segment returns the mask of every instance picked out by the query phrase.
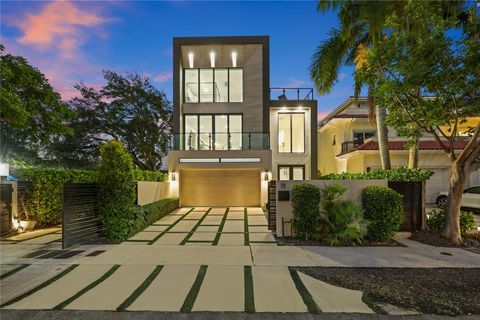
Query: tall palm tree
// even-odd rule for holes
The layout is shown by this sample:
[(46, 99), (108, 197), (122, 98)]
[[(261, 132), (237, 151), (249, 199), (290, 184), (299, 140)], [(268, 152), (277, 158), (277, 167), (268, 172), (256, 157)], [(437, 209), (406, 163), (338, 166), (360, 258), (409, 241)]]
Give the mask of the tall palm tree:
[[(360, 69), (366, 60), (368, 49), (372, 47), (376, 41), (381, 41), (385, 36), (385, 23), (388, 17), (394, 14), (401, 13), (408, 1), (378, 1), (356, 0), (318, 0), (317, 9), (322, 13), (338, 10), (339, 27), (330, 29), (329, 38), (322, 42), (315, 51), (310, 68), (310, 74), (318, 92), (322, 94), (330, 92), (333, 86), (337, 82), (340, 66), (345, 65), (353, 65), (357, 68), (354, 72), (355, 83), (354, 88), (355, 99), (358, 97), (363, 86), (368, 85), (369, 120), (376, 119), (377, 133), (382, 169), (391, 169), (388, 142), (388, 129), (386, 121), (386, 109), (382, 106), (376, 104), (372, 93), (375, 87), (376, 83), (362, 83), (359, 77), (355, 77), (356, 71)], [(441, 10), (446, 15), (458, 14), (463, 1), (449, 0), (445, 1), (428, 1), (428, 5), (434, 10)], [(415, 26), (410, 25), (408, 16), (405, 21), (405, 29), (415, 33)], [(382, 71), (379, 65), (378, 75), (381, 76)], [(418, 147), (412, 146), (413, 150)], [(412, 157), (416, 156), (414, 151)]]

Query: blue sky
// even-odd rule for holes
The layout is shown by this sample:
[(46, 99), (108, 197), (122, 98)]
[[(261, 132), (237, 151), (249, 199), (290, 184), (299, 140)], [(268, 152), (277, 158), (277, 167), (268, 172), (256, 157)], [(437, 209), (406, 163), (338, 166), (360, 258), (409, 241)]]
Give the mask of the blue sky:
[[(1, 41), (9, 52), (23, 56), (45, 73), (55, 88), (66, 98), (74, 96), (73, 84), (82, 81), (94, 87), (102, 85), (101, 70), (134, 71), (151, 77), (155, 86), (165, 92), (168, 97), (172, 97), (172, 38), (176, 36), (219, 36), (242, 35), (270, 35), (271, 86), (313, 87), (309, 77), (308, 69), (314, 49), (326, 38), (331, 27), (337, 25), (335, 13), (323, 14), (316, 12), (316, 2), (189, 2), (125, 1), (51, 2), (1, 1)], [(330, 94), (317, 97), (320, 117), (335, 107), (352, 94), (351, 68), (342, 68), (339, 81)]]

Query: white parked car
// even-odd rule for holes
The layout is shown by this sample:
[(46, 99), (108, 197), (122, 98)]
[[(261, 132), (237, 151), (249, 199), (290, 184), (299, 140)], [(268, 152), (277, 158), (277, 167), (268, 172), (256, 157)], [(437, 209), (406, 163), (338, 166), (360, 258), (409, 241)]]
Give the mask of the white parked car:
[[(472, 186), (465, 189), (463, 193), (461, 205), (463, 209), (474, 211), (480, 214), (480, 185)], [(448, 194), (447, 190), (443, 192), (439, 193), (436, 199), (436, 203), (438, 207), (444, 209), (446, 205)]]

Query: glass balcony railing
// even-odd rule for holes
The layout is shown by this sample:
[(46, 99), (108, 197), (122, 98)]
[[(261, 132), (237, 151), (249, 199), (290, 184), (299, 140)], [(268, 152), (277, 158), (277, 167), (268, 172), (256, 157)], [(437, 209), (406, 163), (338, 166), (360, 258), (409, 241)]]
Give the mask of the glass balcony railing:
[(249, 150), (270, 150), (269, 134), (265, 133), (205, 133), (201, 133), (190, 133), (172, 134), (171, 145), (171, 150)]

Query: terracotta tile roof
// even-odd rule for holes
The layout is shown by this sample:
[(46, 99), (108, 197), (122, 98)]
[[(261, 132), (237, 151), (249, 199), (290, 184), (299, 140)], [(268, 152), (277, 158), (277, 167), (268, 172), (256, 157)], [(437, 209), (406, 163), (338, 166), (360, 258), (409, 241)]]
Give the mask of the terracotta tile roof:
[(333, 116), (333, 118), (368, 118), (368, 115), (366, 114), (341, 114)]
[[(363, 144), (342, 154), (346, 154), (359, 150), (379, 150), (378, 141), (370, 141)], [(431, 141), (419, 141), (419, 150), (442, 150), (441, 146), (437, 142), (433, 140)], [(407, 149), (406, 145), (407, 141), (389, 141), (389, 150), (405, 150)], [(463, 149), (469, 141), (454, 141), (454, 149)], [(449, 146), (449, 142), (445, 142), (446, 145)]]

